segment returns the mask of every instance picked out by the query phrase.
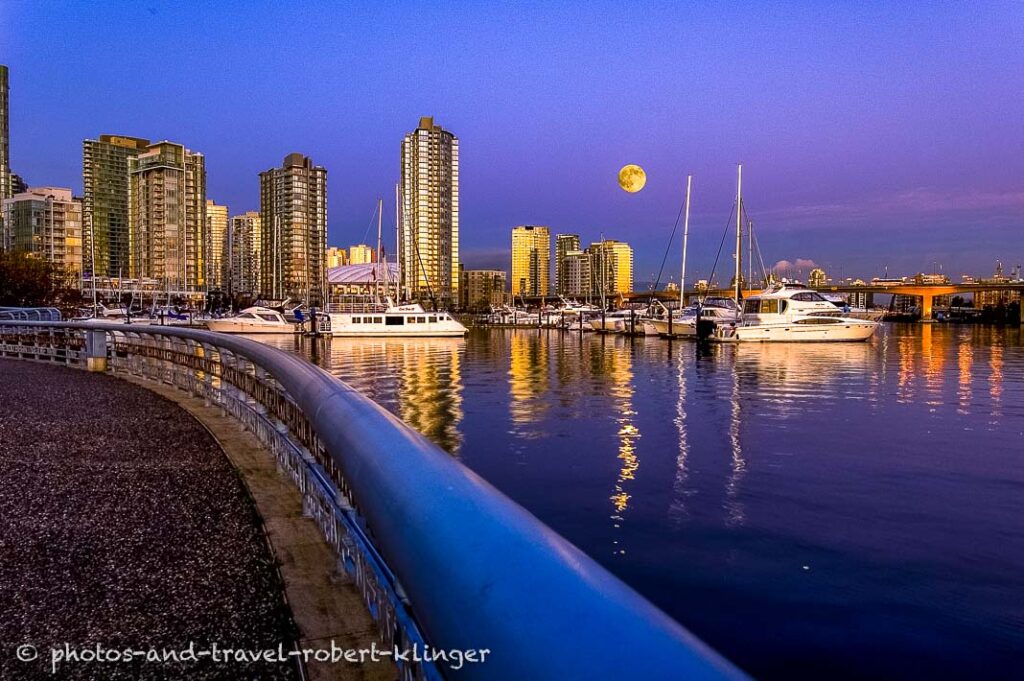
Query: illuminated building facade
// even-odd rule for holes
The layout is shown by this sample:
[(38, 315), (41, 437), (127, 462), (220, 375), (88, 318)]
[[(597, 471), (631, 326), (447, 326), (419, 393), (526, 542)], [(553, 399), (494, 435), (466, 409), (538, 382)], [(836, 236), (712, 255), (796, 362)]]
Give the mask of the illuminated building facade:
[(512, 260), (512, 292), (514, 296), (550, 296), (550, 261), (551, 245), (549, 227), (527, 225), (513, 227), (511, 236)]
[(432, 117), (420, 118), (417, 129), (406, 135), (402, 143), (401, 160), (401, 234), (398, 253), (401, 264), (401, 287), (405, 298), (421, 300), (435, 299), (442, 308), (451, 307), (459, 301), (459, 142), (456, 136), (435, 124)]
[(190, 151), (180, 144), (164, 141), (150, 145), (145, 151), (128, 158), (129, 178), (129, 276), (135, 280), (153, 279), (159, 289), (170, 292), (200, 292), (208, 288), (205, 160), (202, 154)]
[(367, 264), (376, 261), (374, 249), (369, 246), (364, 244), (356, 245), (350, 246), (348, 250), (348, 258), (349, 264)]
[(562, 295), (572, 295), (569, 291), (564, 262), (567, 254), (571, 252), (575, 253), (581, 251), (581, 243), (579, 235), (573, 234), (557, 234), (555, 241), (555, 293)]
[(285, 158), (282, 167), (260, 172), (261, 242), (261, 293), (265, 296), (277, 300), (289, 298), (303, 301), (310, 305), (322, 306), (326, 298), (327, 170), (321, 166), (315, 166), (310, 158), (293, 152)]
[(206, 224), (205, 231), (207, 259), (207, 285), (210, 290), (224, 290), (228, 287), (230, 250), (228, 227), (228, 206), (219, 205), (209, 198), (206, 202)]
[(83, 206), (84, 254), (83, 267), (86, 278), (105, 278), (129, 276), (129, 190), (130, 186), (129, 161), (150, 147), (149, 139), (112, 135), (100, 135), (97, 140), (83, 140)]
[(460, 291), (462, 299), (460, 305), (461, 309), (487, 311), (492, 306), (499, 306), (504, 303), (507, 277), (505, 270), (462, 270)]
[(591, 279), (593, 283), (592, 294), (597, 296), (631, 292), (633, 288), (633, 250), (627, 243), (614, 240), (605, 239), (590, 245), (587, 250), (590, 256)]
[(345, 248), (335, 247), (328, 247), (326, 253), (326, 266), (329, 272), (331, 268), (342, 266), (348, 264), (348, 253)]
[(242, 292), (253, 293), (258, 291), (259, 285), (261, 222), (260, 214), (255, 211), (249, 211), (241, 215), (230, 218), (228, 267), (229, 275), (227, 284), (229, 292), (233, 294)]
[(593, 290), (592, 272), (590, 255), (587, 251), (575, 250), (566, 252), (562, 258), (562, 265), (561, 294), (573, 297), (590, 297)]
[(80, 279), (82, 271), (82, 204), (80, 199), (73, 197), (70, 188), (38, 187), (2, 200), (3, 218), (0, 245), (4, 250), (25, 252), (51, 263), (63, 267), (65, 271)]

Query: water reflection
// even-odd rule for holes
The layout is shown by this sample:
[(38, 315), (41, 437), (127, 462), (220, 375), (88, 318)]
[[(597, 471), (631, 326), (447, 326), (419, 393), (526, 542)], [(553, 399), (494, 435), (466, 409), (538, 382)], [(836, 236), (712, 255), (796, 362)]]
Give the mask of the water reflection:
[(513, 431), (519, 438), (532, 439), (541, 436), (544, 432), (532, 426), (541, 420), (547, 412), (550, 406), (547, 394), (550, 383), (550, 333), (512, 332), (510, 339), (509, 368), (510, 417), (514, 427)]
[(678, 385), (674, 423), (678, 433), (678, 453), (676, 457), (672, 499), (669, 510), (670, 517), (678, 524), (685, 520), (689, 514), (685, 499), (692, 493), (687, 489), (688, 469), (688, 460), (690, 447), (687, 432), (687, 413), (686, 408), (687, 394), (686, 365), (685, 358), (693, 355), (684, 351), (677, 353), (676, 366), (676, 378)]
[(990, 350), (990, 367), (988, 379), (989, 387), (989, 393), (992, 405), (991, 412), (991, 416), (995, 418), (1002, 416), (1003, 370), (1003, 352), (1002, 339), (998, 338), (994, 340)]
[[(963, 677), (972, 671), (956, 660), (995, 659), (998, 649), (1024, 653), (1019, 611), (1004, 595), (1024, 590), (1024, 484), (1019, 425), (1024, 419), (1024, 350), (1019, 329), (887, 324), (869, 344), (714, 346), (706, 356), (697, 356), (689, 343), (525, 331), (473, 331), (465, 341), (335, 341), (321, 345), (317, 361), (463, 459), (506, 493), (654, 599), (656, 603), (760, 677), (777, 676), (787, 660), (800, 659), (814, 678), (886, 676), (893, 660), (939, 660)], [(312, 358), (308, 341), (283, 340), (281, 346)], [(781, 632), (766, 638), (756, 620)]]
[(973, 381), (972, 376), (973, 354), (973, 346), (970, 334), (964, 333), (960, 335), (957, 351), (958, 381), (958, 413), (965, 415), (969, 413), (969, 409), (971, 402)]
[[(598, 365), (606, 369), (602, 374), (606, 380), (612, 401), (617, 426), (619, 471), (610, 500), (613, 506), (612, 520), (615, 528), (620, 528), (631, 499), (629, 491), (635, 478), (640, 465), (637, 453), (637, 441), (641, 435), (634, 421), (636, 414), (633, 403), (635, 388), (633, 380), (631, 351), (618, 349), (608, 352), (594, 342), (591, 346), (593, 352), (599, 360)], [(623, 555), (626, 550), (619, 545), (619, 540), (615, 538), (616, 552)], [(623, 339), (611, 339), (616, 342)], [(602, 343), (607, 339), (601, 338)]]
[(463, 358), (466, 343), (463, 339), (441, 338), (414, 338), (408, 339), (354, 338), (314, 339), (268, 336), (258, 340), (317, 361), (320, 366), (394, 413), (450, 453), (458, 455), (463, 437), (461, 427), (463, 419)]

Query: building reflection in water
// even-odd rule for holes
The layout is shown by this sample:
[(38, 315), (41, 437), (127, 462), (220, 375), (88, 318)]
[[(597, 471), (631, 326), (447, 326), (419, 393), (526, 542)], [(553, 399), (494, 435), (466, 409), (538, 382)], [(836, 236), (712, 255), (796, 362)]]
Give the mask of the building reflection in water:
[(1003, 367), (1003, 335), (997, 335), (992, 339), (992, 343), (989, 349), (990, 354), (989, 369), (989, 392), (991, 403), (991, 416), (996, 417), (1002, 416)]
[(465, 346), (465, 340), (439, 338), (373, 339), (336, 338), (331, 340), (329, 351), (319, 363), (329, 371), (395, 413), (405, 422), (453, 455), (457, 455), (462, 442), (461, 425), (464, 416), (462, 406), (463, 397), (462, 358)]
[(509, 364), (510, 416), (515, 434), (522, 439), (534, 439), (543, 436), (541, 430), (531, 427), (539, 422), (551, 406), (547, 394), (550, 382), (550, 340), (547, 333), (527, 331), (512, 331), (509, 344)]
[[(641, 433), (633, 421), (636, 414), (633, 403), (635, 388), (632, 367), (631, 347), (626, 339), (616, 338), (607, 340), (609, 344), (615, 343), (612, 348), (603, 347), (605, 339), (601, 338), (591, 346), (598, 355), (598, 364), (604, 369), (601, 373), (606, 377), (616, 417), (620, 470), (610, 499), (613, 506), (612, 520), (615, 528), (620, 528), (631, 499), (629, 490), (639, 467), (636, 445)], [(626, 554), (616, 538), (613, 542), (615, 553)]]
[(958, 381), (958, 414), (969, 414), (972, 395), (972, 384), (973, 346), (971, 333), (961, 333), (957, 349)]
[(403, 356), (402, 380), (399, 389), (400, 412), (402, 420), (409, 424), (456, 457), (462, 442), (461, 423), (463, 418), (462, 401), (462, 351), (465, 343), (460, 339), (431, 339), (425, 343), (397, 343)]
[(897, 348), (899, 360), (899, 365), (897, 381), (897, 403), (909, 403), (913, 400), (914, 394), (913, 384), (915, 371), (914, 364), (916, 351), (915, 344), (915, 336), (903, 335), (898, 338)]

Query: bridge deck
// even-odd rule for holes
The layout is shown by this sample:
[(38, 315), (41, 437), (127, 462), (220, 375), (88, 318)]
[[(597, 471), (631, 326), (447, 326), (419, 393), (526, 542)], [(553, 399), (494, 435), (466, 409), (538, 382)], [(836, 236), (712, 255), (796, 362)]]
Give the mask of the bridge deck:
[[(257, 514), (237, 474), (209, 433), (177, 406), (143, 388), (106, 376), (27, 362), (0, 360), (0, 591), (5, 615), (0, 621), (0, 678), (49, 678), (50, 648), (68, 642), (80, 647), (179, 647), (195, 640), (197, 649), (210, 644), (259, 649), (295, 642), (298, 634), (282, 595), (283, 588)], [(172, 676), (195, 678), (235, 678), (243, 671), (237, 666), (200, 662), (187, 667), (81, 663), (61, 668), (60, 678)], [(247, 668), (249, 678), (299, 678), (295, 665), (262, 663)], [(28, 642), (40, 652), (36, 662), (18, 662), (14, 648)]]

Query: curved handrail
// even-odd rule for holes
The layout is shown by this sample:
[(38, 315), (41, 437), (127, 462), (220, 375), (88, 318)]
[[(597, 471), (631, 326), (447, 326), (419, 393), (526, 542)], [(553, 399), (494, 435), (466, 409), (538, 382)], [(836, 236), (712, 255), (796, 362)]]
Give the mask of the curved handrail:
[(648, 679), (741, 679), (744, 674), (583, 552), (416, 431), (348, 385), (303, 359), (252, 340), (206, 331), (168, 327), (0, 321), (0, 328), (29, 326), (143, 334), (180, 339), (221, 348), (251, 361), (280, 383), (308, 419), (321, 443), (338, 468), (377, 548), (401, 587), (429, 645), (436, 650), (489, 649), (487, 661), (444, 673), (451, 678), (492, 680), (637, 678)]

